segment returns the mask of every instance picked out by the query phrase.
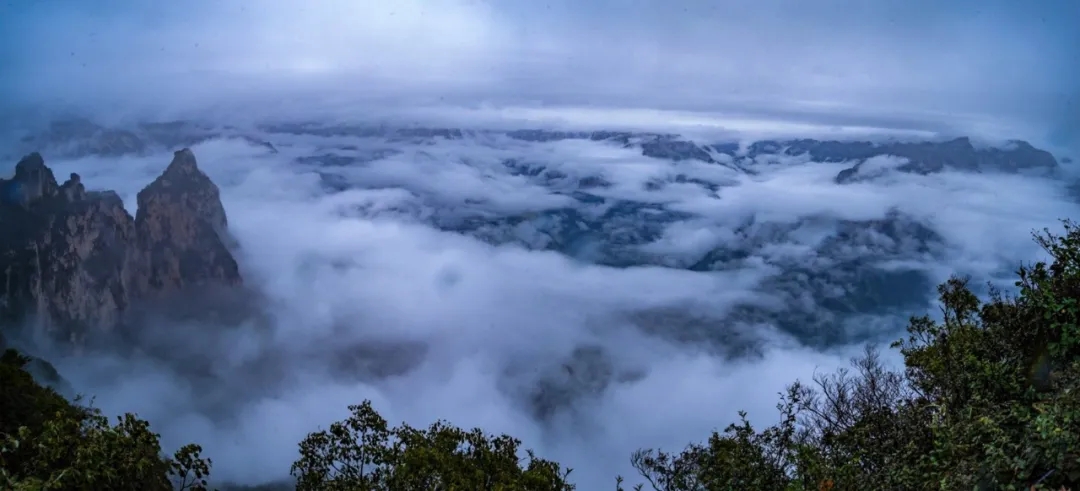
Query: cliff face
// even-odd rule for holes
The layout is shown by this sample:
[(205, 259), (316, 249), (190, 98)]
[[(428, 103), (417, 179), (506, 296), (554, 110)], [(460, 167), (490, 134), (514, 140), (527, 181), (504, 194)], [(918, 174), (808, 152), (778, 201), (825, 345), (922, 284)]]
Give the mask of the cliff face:
[(227, 218), (221, 201), (218, 187), (198, 168), (194, 154), (188, 149), (176, 151), (172, 162), (163, 174), (137, 194), (138, 209), (134, 221), (139, 252), (147, 255), (137, 280), (146, 282), (142, 287), (148, 292), (166, 293), (203, 283), (239, 285), (240, 281), (236, 263), (224, 240), (227, 236)]
[(164, 173), (138, 194), (139, 210), (134, 218), (124, 209), (122, 200), (115, 192), (87, 192), (76, 173), (60, 186), (39, 154), (29, 154), (18, 163), (12, 179), (0, 179), (0, 291), (0, 326), (28, 323), (34, 334), (81, 347), (94, 332), (111, 331), (124, 323), (125, 314), (134, 303), (198, 285), (238, 286), (242, 283), (237, 266), (224, 241), (226, 220), (217, 187), (198, 169), (193, 154), (187, 149), (176, 152), (172, 163)]

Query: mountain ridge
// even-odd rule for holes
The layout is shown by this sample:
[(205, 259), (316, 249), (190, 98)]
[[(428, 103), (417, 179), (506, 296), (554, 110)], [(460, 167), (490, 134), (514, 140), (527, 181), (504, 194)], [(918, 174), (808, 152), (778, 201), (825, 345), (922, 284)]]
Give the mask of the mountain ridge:
[[(894, 272), (878, 266), (891, 258), (916, 261), (928, 255), (939, 254), (944, 240), (916, 219), (894, 210), (877, 220), (842, 220), (808, 216), (788, 225), (751, 221), (726, 225), (739, 246), (715, 244), (687, 257), (667, 255), (661, 243), (669, 226), (701, 220), (694, 212), (668, 206), (662, 201), (640, 202), (621, 197), (606, 176), (573, 166), (513, 157), (487, 163), (484, 172), (499, 172), (522, 178), (565, 198), (565, 203), (523, 212), (500, 210), (480, 200), (447, 206), (436, 197), (416, 196), (416, 202), (356, 213), (372, 217), (381, 215), (428, 224), (444, 231), (469, 236), (495, 246), (514, 245), (527, 249), (551, 251), (584, 262), (618, 268), (642, 266), (665, 267), (705, 273), (735, 268), (770, 241), (789, 240), (804, 226), (837, 231), (837, 239), (809, 246), (823, 257), (832, 257), (852, 246), (864, 252), (859, 258), (844, 258), (827, 269), (777, 257), (770, 260), (781, 272), (761, 286), (776, 294), (799, 298), (800, 291), (811, 292), (824, 308), (796, 312), (779, 323), (795, 331), (818, 331), (836, 323), (836, 316), (852, 315), (867, 305), (902, 310), (923, 304), (932, 283), (921, 270), (906, 268)], [(967, 137), (936, 141), (850, 141), (810, 139), (762, 140), (750, 143), (699, 143), (674, 134), (624, 131), (472, 130), (445, 128), (286, 124), (257, 126), (259, 132), (223, 127), (219, 130), (189, 122), (142, 124), (131, 131), (143, 144), (130, 147), (133, 152), (155, 152), (154, 148), (215, 138), (238, 138), (272, 152), (290, 147), (290, 135), (313, 136), (317, 153), (280, 156), (317, 176), (330, 193), (356, 187), (396, 187), (402, 183), (354, 181), (347, 169), (362, 169), (385, 158), (388, 166), (407, 144), (417, 144), (421, 154), (428, 144), (466, 140), (499, 146), (512, 142), (584, 140), (640, 152), (644, 158), (673, 162), (672, 173), (644, 183), (645, 191), (661, 190), (668, 186), (700, 186), (703, 193), (723, 201), (724, 187), (738, 184), (738, 173), (750, 176), (770, 172), (769, 167), (821, 163), (839, 169), (833, 180), (840, 185), (873, 179), (888, 172), (929, 175), (949, 170), (965, 173), (1055, 173), (1060, 166), (1052, 155), (1020, 140), (998, 147), (983, 145)], [(202, 224), (220, 233), (227, 225), (219, 205), (205, 208), (192, 224)], [(685, 165), (723, 168), (726, 176), (690, 172)], [(750, 319), (773, 315), (759, 309), (738, 314)], [(185, 159), (174, 160), (173, 174), (184, 175)], [(218, 195), (212, 192), (199, 202), (220, 203)], [(437, 155), (420, 155), (439, 163)], [(208, 245), (205, 251), (218, 250), (218, 245)]]
[(216, 185), (199, 170), (190, 149), (177, 150), (168, 169), (139, 194), (139, 208), (134, 218), (127, 212), (120, 197), (113, 191), (87, 191), (79, 175), (74, 173), (60, 185), (39, 152), (21, 158), (11, 179), (0, 179), (0, 225), (6, 232), (0, 244), (0, 323), (0, 327), (27, 325), (33, 339), (46, 339), (76, 348), (83, 348), (95, 332), (110, 332), (123, 327), (132, 307), (143, 300), (172, 294), (181, 290), (210, 285), (239, 288), (243, 283), (236, 260), (226, 246), (225, 217)]
[(500, 136), (524, 142), (548, 142), (568, 140), (586, 140), (639, 148), (643, 156), (674, 161), (693, 160), (729, 166), (743, 172), (754, 173), (746, 164), (756, 159), (769, 156), (804, 157), (811, 162), (834, 163), (852, 161), (853, 166), (836, 175), (838, 184), (858, 181), (860, 169), (867, 159), (884, 156), (895, 156), (908, 161), (897, 166), (898, 171), (925, 174), (950, 169), (971, 172), (1054, 172), (1061, 166), (1054, 155), (1023, 140), (1009, 140), (1000, 145), (978, 144), (969, 136), (929, 139), (836, 139), (814, 138), (763, 139), (747, 142), (730, 140), (704, 141), (668, 132), (593, 130), (571, 131), (539, 129), (469, 129), (442, 127), (372, 125), (357, 124), (321, 125), (306, 123), (259, 124), (250, 129), (228, 126), (213, 126), (188, 121), (145, 122), (123, 127), (108, 127), (84, 119), (56, 120), (42, 131), (24, 136), (16, 147), (23, 149), (49, 147), (61, 157), (146, 155), (154, 150), (188, 147), (216, 138), (239, 138), (276, 153), (278, 148), (266, 137), (278, 134), (305, 135), (324, 137), (344, 136), (383, 139), (393, 142), (439, 139), (458, 140), (476, 136)]

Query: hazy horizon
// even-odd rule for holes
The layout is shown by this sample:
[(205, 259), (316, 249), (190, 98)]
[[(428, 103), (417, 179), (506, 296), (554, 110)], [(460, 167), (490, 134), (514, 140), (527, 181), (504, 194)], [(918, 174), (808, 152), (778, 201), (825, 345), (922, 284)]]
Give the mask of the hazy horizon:
[(674, 4), (645, 0), (621, 2), (413, 0), (391, 4), (337, 0), (308, 4), (285, 1), (219, 3), (201, 0), (171, 6), (138, 0), (119, 0), (89, 4), (76, 1), (0, 4), (2, 87), (7, 103), (75, 107), (96, 113), (193, 114), (240, 105), (246, 113), (337, 110), (393, 112), (408, 107), (583, 107), (606, 110), (637, 109), (695, 112), (774, 120), (960, 132), (1039, 140), (1075, 138), (1080, 65), (1080, 35), (1074, 27), (1080, 5), (1064, 0), (1017, 3), (1006, 0), (949, 2), (909, 1), (878, 2), (765, 0), (754, 4), (689, 0)]
[[(133, 411), (149, 419), (167, 447), (191, 441), (204, 445), (216, 478), (252, 484), (286, 477), (302, 436), (347, 415), (346, 406), (368, 399), (391, 421), (424, 426), (437, 419), (517, 436), (542, 456), (572, 466), (580, 489), (610, 489), (618, 472), (629, 478), (629, 452), (640, 447), (678, 448), (734, 421), (742, 408), (756, 425), (774, 423), (777, 393), (790, 383), (842, 365), (866, 343), (895, 339), (907, 315), (934, 311), (917, 293), (902, 306), (844, 317), (828, 343), (812, 343), (787, 320), (804, 314), (807, 332), (818, 327), (821, 295), (857, 288), (840, 280), (907, 272), (935, 283), (955, 272), (1006, 285), (1017, 264), (1042, 257), (1029, 234), (1080, 212), (1067, 178), (949, 170), (925, 175), (897, 172), (898, 160), (876, 156), (869, 164), (880, 172), (863, 181), (840, 185), (835, 177), (855, 162), (810, 162), (806, 156), (764, 156), (746, 173), (720, 162), (650, 158), (634, 145), (584, 140), (526, 142), (500, 136), (407, 139), (267, 131), (255, 124), (269, 121), (360, 122), (454, 127), (670, 130), (696, 142), (778, 136), (850, 139), (875, 135), (919, 140), (964, 135), (986, 143), (1022, 138), (1061, 157), (1080, 155), (1080, 35), (1078, 2), (768, 0), (741, 2), (411, 0), (391, 3), (336, 0), (306, 4), (282, 0), (169, 4), (131, 0), (86, 3), (73, 1), (0, 3), (0, 109), (8, 115), (0, 129), (28, 131), (57, 116), (82, 115), (104, 125), (182, 119), (241, 125), (243, 138), (223, 136), (191, 145), (201, 167), (219, 185), (245, 279), (267, 302), (240, 326), (148, 324), (143, 342), (170, 348), (171, 359), (122, 360), (108, 355), (54, 360), (65, 377), (109, 413)], [(115, 189), (133, 214), (135, 194), (170, 162), (168, 147), (115, 157), (71, 155), (39, 147), (58, 177), (76, 171), (91, 189)], [(565, 376), (562, 364), (577, 359), (602, 373), (593, 381)], [(715, 250), (736, 251), (726, 263), (703, 271), (687, 266)], [(625, 268), (601, 264), (604, 247), (644, 259)], [(587, 229), (580, 240), (552, 246), (560, 221)], [(185, 359), (207, 361), (208, 380), (176, 368)], [(540, 388), (557, 402), (538, 411)], [(0, 173), (6, 177), (16, 162), (4, 161)], [(587, 200), (607, 199), (612, 212)]]

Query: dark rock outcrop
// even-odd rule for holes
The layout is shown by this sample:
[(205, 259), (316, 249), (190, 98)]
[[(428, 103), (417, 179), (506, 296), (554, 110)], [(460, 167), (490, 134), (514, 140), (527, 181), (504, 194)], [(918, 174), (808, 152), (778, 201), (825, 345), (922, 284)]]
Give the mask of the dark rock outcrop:
[(82, 347), (92, 332), (110, 332), (123, 324), (127, 310), (136, 302), (196, 285), (241, 285), (237, 264), (225, 244), (226, 220), (217, 187), (197, 168), (193, 154), (187, 149), (176, 152), (172, 165), (138, 196), (139, 210), (133, 219), (115, 192), (88, 192), (76, 173), (60, 186), (38, 153), (27, 155), (17, 165), (13, 179), (0, 179), (0, 295), (0, 326), (28, 324), (33, 335)]
[(855, 166), (840, 172), (835, 179), (839, 184), (858, 180), (862, 166), (868, 158), (879, 156), (892, 156), (906, 159), (905, 163), (897, 167), (898, 171), (921, 174), (929, 174), (949, 169), (971, 172), (1002, 172), (1009, 173), (1032, 172), (1048, 173), (1055, 171), (1059, 164), (1051, 153), (1036, 148), (1024, 141), (1013, 141), (1003, 148), (981, 148), (974, 145), (969, 138), (959, 138), (947, 141), (937, 142), (872, 144), (867, 142), (825, 142), (805, 140), (789, 148), (789, 152), (809, 153), (815, 159), (835, 162), (853, 160), (858, 162)]
[(147, 282), (147, 292), (166, 292), (209, 281), (214, 283), (239, 284), (240, 279), (237, 265), (224, 240), (227, 236), (227, 220), (218, 188), (197, 166), (194, 154), (188, 148), (175, 152), (173, 161), (161, 175), (137, 194), (138, 208), (134, 222), (139, 251), (149, 256), (145, 264), (147, 268), (139, 279)]
[(744, 149), (737, 143), (732, 142), (703, 145), (681, 139), (676, 135), (644, 133), (589, 132), (565, 132), (538, 130), (518, 130), (507, 133), (511, 138), (536, 142), (575, 139), (608, 140), (622, 144), (638, 141), (644, 156), (675, 161), (696, 160), (708, 163), (717, 163), (716, 155), (725, 155), (740, 164), (775, 155), (804, 156), (813, 162), (835, 163), (852, 161), (854, 166), (841, 172), (836, 179), (841, 183), (859, 179), (860, 166), (868, 159), (881, 156), (895, 156), (906, 160), (897, 170), (910, 173), (929, 174), (949, 169), (972, 172), (1048, 172), (1058, 168), (1058, 163), (1053, 155), (1024, 141), (1014, 140), (1001, 147), (979, 147), (966, 137), (942, 141), (905, 142), (901, 141), (847, 141), (808, 139), (786, 140), (762, 140), (751, 143)]
[(692, 142), (672, 139), (655, 139), (657, 140), (642, 143), (642, 154), (647, 157), (666, 159), (675, 161), (690, 160), (697, 160), (713, 164), (714, 160), (708, 151)]
[(781, 141), (777, 140), (764, 140), (751, 143), (743, 152), (737, 144), (720, 144), (702, 146), (686, 141), (659, 137), (642, 144), (644, 156), (673, 160), (697, 160), (710, 163), (717, 162), (710, 151), (729, 156), (734, 162), (746, 165), (758, 160), (768, 160), (770, 156), (806, 157), (810, 162), (829, 163), (852, 162), (853, 166), (840, 172), (835, 178), (838, 183), (852, 182), (866, 177), (861, 171), (867, 160), (876, 157), (894, 157), (904, 161), (895, 167), (900, 172), (923, 174), (937, 173), (948, 169), (966, 172), (999, 172), (1012, 173), (1029, 172), (1046, 173), (1054, 171), (1059, 165), (1050, 152), (1038, 149), (1023, 141), (1012, 141), (1002, 147), (979, 147), (966, 137), (943, 141), (899, 142), (842, 141), (807, 139)]

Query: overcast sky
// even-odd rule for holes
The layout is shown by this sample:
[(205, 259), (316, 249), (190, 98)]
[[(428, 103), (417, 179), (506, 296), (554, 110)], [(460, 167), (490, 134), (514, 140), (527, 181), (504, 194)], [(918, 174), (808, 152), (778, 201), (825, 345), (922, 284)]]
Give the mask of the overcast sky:
[(56, 0), (48, 2), (6, 2), (0, 6), (0, 88), (19, 102), (114, 103), (130, 111), (169, 106), (195, 110), (226, 101), (266, 104), (302, 94), (325, 101), (351, 100), (393, 106), (426, 104), (559, 105), (715, 111), (815, 120), (827, 124), (870, 124), (937, 129), (960, 126), (966, 129), (1021, 128), (1028, 132), (1065, 134), (1074, 130), (1080, 81), (1080, 2), (1065, 0), (881, 0), (687, 0), (501, 1), (455, 0), (190, 1), (179, 3), (127, 0), (84, 2)]

